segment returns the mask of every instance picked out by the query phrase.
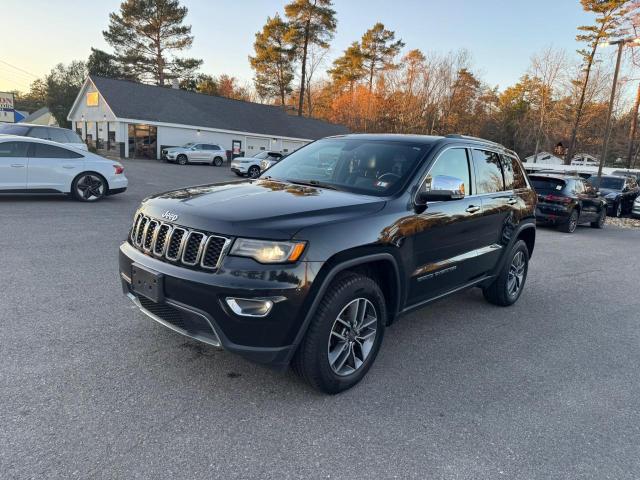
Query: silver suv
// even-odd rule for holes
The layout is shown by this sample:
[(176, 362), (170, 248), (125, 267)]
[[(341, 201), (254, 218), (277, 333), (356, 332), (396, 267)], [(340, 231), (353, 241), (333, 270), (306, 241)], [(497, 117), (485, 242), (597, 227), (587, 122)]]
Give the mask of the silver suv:
[(189, 163), (203, 163), (218, 166), (222, 165), (226, 156), (226, 150), (215, 144), (195, 143), (188, 143), (180, 147), (174, 147), (163, 149), (161, 153), (162, 158), (170, 162), (176, 162), (181, 165), (185, 165)]

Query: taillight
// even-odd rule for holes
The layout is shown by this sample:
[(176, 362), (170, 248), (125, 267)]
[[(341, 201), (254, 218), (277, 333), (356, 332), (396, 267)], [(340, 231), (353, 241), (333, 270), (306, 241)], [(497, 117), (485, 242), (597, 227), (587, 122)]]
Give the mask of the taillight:
[(553, 195), (554, 194), (549, 194), (544, 197), (546, 202), (552, 202), (559, 203), (568, 204), (572, 202), (572, 199), (569, 197)]
[(118, 175), (118, 174), (122, 174), (124, 170), (124, 167), (119, 165), (113, 165), (113, 166), (115, 170), (115, 174)]

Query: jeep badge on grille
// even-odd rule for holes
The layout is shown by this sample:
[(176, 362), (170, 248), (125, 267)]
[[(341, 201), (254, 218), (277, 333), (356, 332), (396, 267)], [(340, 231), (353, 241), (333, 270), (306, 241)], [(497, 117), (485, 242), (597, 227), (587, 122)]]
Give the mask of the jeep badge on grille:
[(171, 212), (167, 210), (162, 214), (162, 218), (166, 219), (170, 221), (174, 222), (178, 219), (178, 215)]

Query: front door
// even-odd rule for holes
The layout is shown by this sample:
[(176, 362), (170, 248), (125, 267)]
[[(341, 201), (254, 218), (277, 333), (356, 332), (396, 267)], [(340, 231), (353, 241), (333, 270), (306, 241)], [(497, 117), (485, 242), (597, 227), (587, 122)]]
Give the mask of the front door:
[(22, 190), (26, 189), (27, 179), (27, 168), (28, 164), (27, 149), (29, 144), (26, 142), (9, 141), (0, 143), (0, 190)]
[[(476, 275), (476, 250), (478, 246), (475, 233), (482, 215), (481, 200), (471, 195), (459, 200), (435, 202), (429, 202), (424, 211), (415, 215), (410, 222), (412, 233), (409, 237), (412, 247), (414, 263), (409, 283), (408, 304), (415, 304), (433, 298), (469, 281)], [(427, 176), (445, 175), (458, 178), (464, 182), (466, 195), (472, 194), (472, 178), (468, 154), (466, 148), (449, 148), (440, 153)]]

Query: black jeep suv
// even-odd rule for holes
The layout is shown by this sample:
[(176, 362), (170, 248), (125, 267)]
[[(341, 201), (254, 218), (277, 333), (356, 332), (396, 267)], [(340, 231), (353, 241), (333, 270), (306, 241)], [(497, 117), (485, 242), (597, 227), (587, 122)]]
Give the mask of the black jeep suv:
[(144, 200), (136, 214), (128, 240), (120, 248), (120, 270), (125, 294), (148, 316), (167, 327), (195, 339), (233, 351), (255, 361), (282, 368), (290, 365), (313, 386), (331, 394), (355, 385), (371, 367), (382, 343), (385, 328), (401, 315), (454, 292), (471, 287), (481, 287), (487, 300), (503, 307), (515, 303), (523, 289), (534, 244), (536, 198), (516, 154), (495, 143), (458, 135), (447, 136), (347, 135), (319, 140), (291, 154), (254, 180), (190, 187), (157, 195)]

